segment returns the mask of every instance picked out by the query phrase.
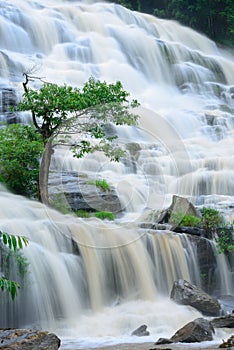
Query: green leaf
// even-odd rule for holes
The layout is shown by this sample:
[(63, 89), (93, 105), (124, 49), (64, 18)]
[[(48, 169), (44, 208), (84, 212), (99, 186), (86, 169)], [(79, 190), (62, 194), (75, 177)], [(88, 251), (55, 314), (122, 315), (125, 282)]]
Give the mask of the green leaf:
[(12, 235), (11, 238), (14, 251), (18, 250), (17, 249), (17, 242), (16, 237)]
[(23, 247), (22, 240), (20, 236), (16, 237), (18, 238), (18, 245), (19, 249), (22, 249)]

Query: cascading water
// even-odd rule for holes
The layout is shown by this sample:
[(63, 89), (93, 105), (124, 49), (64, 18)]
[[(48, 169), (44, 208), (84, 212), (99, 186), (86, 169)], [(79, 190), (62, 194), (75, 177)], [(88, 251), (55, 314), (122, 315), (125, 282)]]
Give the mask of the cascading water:
[[(170, 337), (179, 327), (196, 317), (199, 313), (188, 308), (172, 303), (168, 297), (173, 281), (178, 278), (185, 278), (200, 286), (200, 275), (195, 247), (184, 236), (167, 232), (140, 230), (137, 225), (145, 209), (163, 209), (170, 203), (173, 193), (189, 197), (198, 205), (211, 205), (223, 209), (229, 220), (233, 219), (231, 208), (234, 201), (234, 184), (232, 178), (234, 165), (233, 146), (234, 119), (233, 115), (234, 73), (233, 57), (219, 50), (214, 43), (205, 37), (177, 23), (130, 11), (114, 4), (43, 0), (39, 2), (24, 0), (4, 0), (0, 6), (0, 74), (2, 83), (21, 93), (22, 73), (27, 71), (53, 82), (80, 86), (91, 76), (110, 82), (120, 80), (126, 89), (141, 102), (139, 127), (118, 127), (119, 139), (128, 146), (130, 157), (119, 164), (109, 162), (101, 155), (89, 155), (83, 160), (74, 160), (69, 153), (57, 149), (52, 163), (56, 170), (83, 172), (105, 178), (114, 186), (127, 212), (113, 224), (103, 223), (96, 219), (79, 219), (68, 215), (64, 216), (38, 203), (1, 191), (0, 204), (0, 229), (9, 232), (23, 234), (30, 238), (30, 245), (23, 251), (30, 264), (29, 269), (16, 302), (1, 305), (1, 327), (34, 325), (54, 330), (94, 344), (115, 338), (119, 341), (128, 341), (128, 335), (143, 322), (149, 325), (154, 342), (158, 336)], [(227, 261), (218, 259), (220, 282), (224, 294), (233, 294), (234, 290)], [(2, 107), (1, 118), (7, 116)], [(68, 341), (70, 350), (74, 346)]]

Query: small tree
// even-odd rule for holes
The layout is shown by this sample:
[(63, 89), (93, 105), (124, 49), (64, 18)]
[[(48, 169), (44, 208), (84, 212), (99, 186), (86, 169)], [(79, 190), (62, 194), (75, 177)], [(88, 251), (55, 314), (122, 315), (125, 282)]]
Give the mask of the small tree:
[(7, 188), (15, 193), (31, 197), (38, 197), (39, 166), (39, 160), (43, 151), (43, 146), (41, 134), (35, 133), (34, 127), (17, 124), (16, 125), (12, 124), (0, 129), (0, 182), (4, 183), (7, 187)]
[[(53, 148), (57, 145), (69, 145), (72, 149), (75, 157), (83, 157), (85, 154), (97, 151), (102, 151), (112, 160), (118, 161), (124, 153), (122, 149), (117, 143), (113, 142), (117, 137), (107, 136), (105, 130), (107, 123), (118, 125), (136, 125), (138, 115), (132, 113), (130, 109), (140, 105), (136, 100), (130, 101), (128, 99), (129, 93), (124, 90), (122, 85), (119, 81), (114, 84), (109, 84), (90, 78), (81, 89), (65, 85), (61, 86), (44, 82), (41, 88), (37, 90), (28, 87), (29, 81), (39, 79), (31, 76), (25, 73), (24, 91), (23, 100), (18, 104), (17, 111), (31, 111), (34, 125), (36, 129), (42, 136), (44, 144), (44, 151), (41, 163), (40, 176), (40, 191), (41, 199), (45, 204), (49, 204), (48, 195), (48, 184), (49, 170)], [(71, 136), (75, 134), (79, 135), (79, 139), (74, 141)]]
[[(0, 243), (1, 243), (7, 247), (7, 248), (16, 252), (18, 250), (23, 248), (23, 247), (28, 245), (28, 241), (26, 237), (22, 236), (19, 236), (11, 235), (7, 233), (0, 231)], [(10, 294), (13, 301), (14, 300), (17, 294), (17, 289), (21, 288), (20, 287), (20, 284), (14, 281), (10, 280), (6, 277), (4, 276), (0, 276), (0, 287), (1, 291), (7, 290)], [(1, 246), (0, 249), (2, 250)]]

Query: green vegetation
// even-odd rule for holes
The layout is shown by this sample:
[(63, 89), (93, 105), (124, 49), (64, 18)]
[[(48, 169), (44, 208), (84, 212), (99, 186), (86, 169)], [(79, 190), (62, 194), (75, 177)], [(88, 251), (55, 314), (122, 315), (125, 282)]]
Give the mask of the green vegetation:
[[(28, 245), (28, 241), (26, 237), (22, 236), (19, 236), (11, 235), (7, 233), (0, 231), (0, 235), (1, 243), (6, 246), (9, 250), (14, 252), (17, 253), (19, 249), (22, 249), (23, 247)], [(21, 288), (20, 287), (20, 284), (16, 282), (11, 280), (7, 277), (5, 276), (1, 276), (0, 279), (0, 288), (3, 292), (5, 290), (9, 292), (11, 296), (12, 300), (14, 300), (17, 294), (17, 289)], [(26, 273), (26, 269), (27, 263), (25, 259), (26, 258), (19, 257), (19, 255), (17, 255), (18, 262), (19, 272), (21, 275), (25, 273)], [(4, 265), (6, 261), (6, 260), (2, 259), (3, 263)], [(0, 265), (1, 269), (5, 267)], [(3, 249), (2, 247), (1, 250)], [(7, 273), (8, 275), (8, 270)]]
[[(133, 108), (139, 106), (139, 102), (135, 100), (129, 101), (129, 93), (123, 89), (121, 82), (111, 84), (90, 78), (81, 89), (65, 85), (61, 86), (43, 82), (41, 88), (37, 90), (28, 87), (29, 82), (37, 78), (25, 73), (24, 92), (23, 100), (17, 106), (17, 111), (31, 111), (35, 129), (35, 133), (41, 134), (44, 146), (44, 151), (41, 163), (40, 180), (40, 198), (45, 204), (49, 204), (48, 191), (48, 183), (49, 169), (53, 152), (53, 147), (61, 145), (71, 147), (74, 157), (81, 158), (87, 154), (97, 151), (102, 151), (111, 160), (118, 161), (123, 156), (125, 152), (116, 142), (117, 136), (107, 137), (105, 131), (106, 126), (109, 122), (115, 125), (136, 125), (138, 116), (130, 111)], [(79, 135), (79, 139), (75, 141), (70, 138), (74, 134)]]
[(78, 210), (76, 213), (77, 216), (83, 218), (88, 218), (94, 216), (102, 220), (103, 220), (107, 219), (111, 221), (115, 219), (115, 217), (113, 213), (111, 212), (95, 212), (83, 210)]
[(218, 230), (218, 234), (216, 238), (217, 248), (218, 253), (225, 253), (234, 252), (234, 238), (233, 234), (234, 230), (234, 225), (232, 224), (228, 225), (225, 225)]
[(120, 4), (132, 10), (134, 10), (149, 13), (162, 18), (173, 19), (200, 32), (202, 32), (212, 39), (229, 46), (234, 47), (234, 4), (233, 0), (171, 0), (137, 0), (139, 1), (131, 0), (116, 0), (115, 2)]
[(100, 180), (98, 179), (96, 180), (90, 180), (89, 179), (88, 184), (94, 185), (98, 187), (105, 192), (106, 191), (110, 191), (110, 186), (105, 179)]
[(179, 226), (185, 226), (194, 227), (198, 226), (198, 225), (201, 221), (202, 220), (198, 217), (191, 215), (185, 214), (181, 212), (177, 212), (179, 213), (175, 213), (172, 215), (172, 219), (174, 223), (175, 224)]
[(16, 125), (12, 124), (0, 129), (0, 182), (6, 185), (6, 187), (14, 193), (23, 195), (30, 197), (38, 198), (39, 165), (39, 158), (41, 157), (43, 150), (42, 136), (35, 132), (34, 127), (17, 124)]
[(212, 208), (208, 208), (204, 207), (202, 210), (202, 216), (201, 218), (194, 216), (185, 214), (181, 212), (175, 213), (173, 215), (173, 223), (178, 226), (182, 227), (183, 226), (195, 227), (199, 227), (205, 230), (205, 236), (210, 239), (214, 238), (217, 244), (217, 249), (218, 253), (225, 253), (234, 252), (234, 223), (225, 223), (224, 218), (218, 210)]
[(111, 221), (115, 219), (115, 217), (113, 213), (111, 212), (97, 212), (93, 215), (96, 215), (94, 216), (102, 220), (103, 220), (107, 219)]
[(89, 218), (90, 216), (90, 212), (89, 212), (85, 210), (81, 209), (77, 211), (76, 210), (76, 214), (78, 217), (85, 218)]
[(224, 221), (222, 216), (217, 209), (209, 208), (204, 207), (202, 210), (202, 226), (205, 230), (206, 231), (206, 235), (208, 238), (212, 238), (217, 232), (219, 228), (223, 225), (223, 221)]

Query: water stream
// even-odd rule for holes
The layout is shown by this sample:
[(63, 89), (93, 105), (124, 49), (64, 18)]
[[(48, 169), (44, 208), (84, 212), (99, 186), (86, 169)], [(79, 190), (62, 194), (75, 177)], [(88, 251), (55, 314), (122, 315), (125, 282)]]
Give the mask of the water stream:
[[(23, 71), (34, 72), (48, 81), (80, 86), (91, 76), (110, 82), (120, 80), (126, 89), (141, 102), (139, 127), (120, 127), (117, 131), (121, 142), (127, 145), (131, 156), (119, 163), (111, 163), (102, 155), (90, 155), (81, 160), (74, 160), (70, 153), (57, 149), (52, 164), (59, 171), (72, 171), (106, 179), (116, 190), (126, 212), (113, 223), (103, 222), (94, 218), (82, 219), (69, 215), (63, 215), (36, 202), (9, 193), (2, 188), (0, 194), (0, 229), (29, 237), (30, 243), (23, 253), (29, 262), (29, 271), (22, 283), (22, 287), (14, 304), (1, 302), (0, 327), (36, 327), (52, 330), (64, 338), (63, 350), (115, 342), (144, 341), (130, 337), (131, 332), (143, 323), (148, 325), (151, 335), (146, 341), (156, 341), (160, 337), (169, 337), (181, 326), (199, 316), (198, 312), (188, 307), (176, 305), (168, 298), (173, 281), (178, 278), (184, 278), (200, 286), (200, 274), (195, 247), (182, 235), (176, 235), (169, 231), (150, 231), (139, 229), (138, 224), (147, 210), (164, 208), (169, 205), (173, 194), (189, 197), (197, 206), (211, 206), (221, 209), (229, 220), (233, 220), (234, 190), (233, 172), (234, 166), (233, 143), (234, 123), (234, 69), (233, 56), (221, 50), (209, 39), (177, 23), (130, 11), (118, 5), (97, 2), (50, 0), (35, 1), (21, 0), (3, 0), (0, 9), (0, 71), (1, 83), (16, 89), (19, 99), (22, 92)], [(217, 260), (220, 292), (233, 295), (234, 291), (230, 269), (225, 258), (221, 257)], [(29, 121), (30, 115), (21, 114), (21, 121)], [(1, 119), (5, 119), (5, 110), (0, 110)]]

